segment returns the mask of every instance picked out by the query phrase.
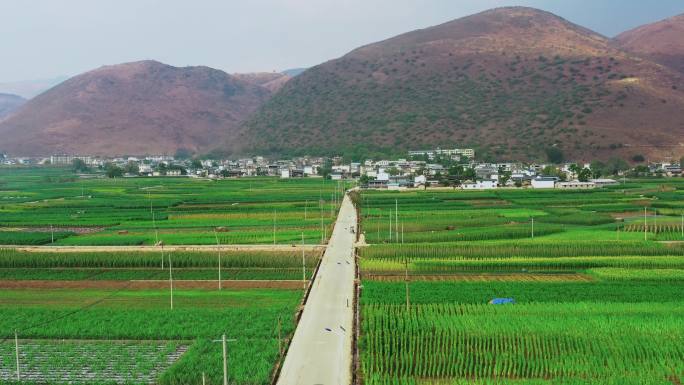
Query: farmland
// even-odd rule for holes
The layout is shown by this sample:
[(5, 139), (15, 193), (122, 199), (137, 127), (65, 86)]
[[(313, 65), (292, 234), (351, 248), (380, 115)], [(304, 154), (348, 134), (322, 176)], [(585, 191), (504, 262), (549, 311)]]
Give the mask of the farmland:
[(221, 336), (226, 334), (230, 384), (269, 384), (295, 327), (304, 291), (318, 264), (330, 233), (344, 186), (321, 179), (280, 180), (273, 178), (216, 181), (184, 178), (125, 178), (116, 180), (80, 178), (66, 169), (0, 169), (0, 246), (0, 287), (0, 382), (11, 384), (202, 384), (221, 384), (224, 376)]
[(345, 187), (340, 183), (318, 179), (281, 180), (274, 178), (256, 178), (225, 180), (216, 180), (181, 178), (82, 178), (65, 169), (44, 169), (0, 168), (0, 244), (19, 245), (103, 245), (108, 246), (170, 244), (283, 244), (300, 243), (315, 244), (324, 243), (330, 232)]
[[(365, 384), (678, 384), (684, 380), (684, 250), (681, 223), (683, 213), (684, 183), (660, 180), (640, 180), (617, 186), (589, 191), (504, 190), (477, 192), (448, 191), (364, 192), (361, 201), (362, 225), (368, 246), (358, 249), (362, 283), (360, 318), (359, 373)], [(513, 304), (493, 305), (488, 302), (500, 297)]]

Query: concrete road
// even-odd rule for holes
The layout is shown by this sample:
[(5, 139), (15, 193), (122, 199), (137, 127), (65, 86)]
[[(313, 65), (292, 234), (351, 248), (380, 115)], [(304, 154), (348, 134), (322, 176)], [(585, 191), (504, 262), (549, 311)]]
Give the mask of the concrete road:
[(277, 384), (282, 385), (347, 385), (351, 383), (353, 323), (353, 305), (355, 270), (355, 261), (353, 257), (353, 246), (356, 236), (350, 232), (352, 227), (356, 233), (356, 212), (349, 198), (345, 196), (328, 246), (325, 252), (311, 291), (284, 362)]

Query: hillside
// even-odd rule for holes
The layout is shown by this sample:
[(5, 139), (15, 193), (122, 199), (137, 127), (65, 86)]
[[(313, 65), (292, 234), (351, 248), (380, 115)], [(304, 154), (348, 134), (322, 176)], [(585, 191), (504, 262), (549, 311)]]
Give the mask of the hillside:
[(684, 73), (684, 13), (655, 23), (644, 25), (618, 35), (614, 40), (619, 47), (669, 67), (678, 71)]
[(15, 111), (27, 101), (20, 96), (9, 94), (0, 93), (0, 121)]
[(21, 110), (0, 124), (0, 150), (19, 155), (47, 155), (55, 153), (70, 153), (102, 155), (143, 154), (172, 154), (181, 148), (198, 152), (207, 150), (213, 143), (231, 141), (243, 121), (272, 95), (268, 89), (237, 78), (221, 71), (205, 67), (192, 67), (178, 68), (151, 61), (143, 61), (103, 67), (69, 79), (29, 101)]
[(567, 158), (583, 159), (619, 156), (669, 154), (684, 136), (684, 85), (678, 74), (646, 60), (640, 60), (612, 46), (607, 38), (546, 12), (528, 8), (513, 7), (495, 9), (433, 27), (415, 31), (359, 48), (342, 57), (312, 68), (292, 79), (249, 120), (241, 137), (251, 151), (282, 153), (388, 153), (428, 147), (471, 146), (493, 159), (540, 160), (549, 147), (561, 148)]
[(240, 79), (263, 87), (267, 89), (272, 92), (276, 92), (286, 83), (291, 79), (291, 76), (284, 73), (279, 73), (275, 72), (271, 73), (267, 72), (257, 72), (253, 73), (236, 73), (232, 75)]

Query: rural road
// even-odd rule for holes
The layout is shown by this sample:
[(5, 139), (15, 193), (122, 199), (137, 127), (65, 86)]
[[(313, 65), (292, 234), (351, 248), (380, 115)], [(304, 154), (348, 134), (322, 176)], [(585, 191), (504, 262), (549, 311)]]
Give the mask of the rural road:
[(356, 212), (348, 196), (345, 196), (328, 246), (325, 252), (315, 278), (301, 318), (297, 327), (278, 379), (277, 385), (347, 385), (351, 383), (353, 324), (353, 308), (355, 269), (355, 261), (353, 257), (353, 247), (356, 235), (351, 233), (350, 227), (356, 232)]

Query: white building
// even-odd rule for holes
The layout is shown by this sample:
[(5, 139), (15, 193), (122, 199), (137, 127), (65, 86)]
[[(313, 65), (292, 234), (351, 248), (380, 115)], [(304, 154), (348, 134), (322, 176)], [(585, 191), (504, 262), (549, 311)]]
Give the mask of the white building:
[(281, 178), (285, 179), (290, 178), (290, 170), (288, 169), (282, 169), (280, 173)]
[(593, 182), (591, 182), (569, 181), (571, 182), (560, 182), (556, 183), (556, 188), (565, 189), (591, 189), (596, 187), (596, 184)]
[(531, 180), (531, 184), (533, 188), (538, 189), (555, 188), (555, 184), (560, 179), (556, 177), (541, 177), (541, 176), (535, 178)]
[(465, 183), (464, 182), (461, 186), (462, 189), (467, 190), (476, 190), (493, 189), (497, 188), (497, 182), (494, 180), (479, 180), (475, 182)]

